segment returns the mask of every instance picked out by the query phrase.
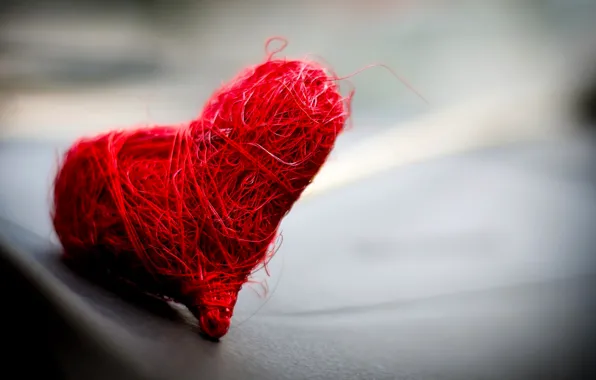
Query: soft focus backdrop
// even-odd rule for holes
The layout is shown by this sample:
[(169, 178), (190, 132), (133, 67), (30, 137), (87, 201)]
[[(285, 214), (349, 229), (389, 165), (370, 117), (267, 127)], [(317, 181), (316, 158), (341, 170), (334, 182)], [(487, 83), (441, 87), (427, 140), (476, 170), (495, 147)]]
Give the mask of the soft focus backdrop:
[[(103, 318), (96, 310), (106, 309), (113, 327), (100, 329), (103, 336), (129, 349), (120, 359), (140, 363), (148, 374), (180, 379), (218, 372), (221, 378), (356, 378), (485, 379), (589, 378), (571, 375), (590, 363), (594, 314), (596, 183), (594, 140), (586, 138), (596, 124), (596, 1), (592, 0), (214, 0), (76, 1), (2, 1), (0, 9), (0, 216), (42, 236), (43, 245), (52, 234), (48, 209), (55, 163), (51, 158), (76, 137), (112, 128), (183, 122), (195, 117), (213, 90), (245, 66), (263, 60), (265, 39), (283, 35), (290, 42), (284, 54), (293, 57), (315, 56), (325, 60), (341, 75), (348, 75), (370, 64), (385, 64), (427, 98), (428, 105), (383, 67), (366, 70), (345, 81), (345, 89), (355, 88), (353, 127), (338, 139), (338, 147), (305, 195), (315, 197), (299, 202), (282, 224), (284, 243), (272, 262), (266, 298), (258, 285), (243, 288), (229, 337), (211, 356), (195, 337), (96, 295), (88, 298), (80, 282), (72, 282), (62, 298), (90, 304), (87, 312), (64, 307), (86, 323)], [(47, 262), (52, 256), (35, 252)]]
[[(429, 100), (429, 107), (383, 68), (370, 69), (350, 79), (357, 92), (354, 105), (354, 130), (343, 138), (354, 140), (444, 109), (499, 95), (509, 100), (523, 93), (524, 99), (560, 95), (567, 84), (576, 82), (582, 71), (595, 63), (589, 59), (593, 42), (596, 2), (588, 0), (308, 0), (301, 1), (265, 0), (242, 1), (238, 0), (203, 1), (197, 0), (125, 0), (113, 2), (87, 0), (74, 2), (60, 1), (9, 1), (3, 4), (0, 34), (0, 110), (2, 138), (29, 136), (42, 138), (71, 137), (112, 127), (185, 121), (197, 115), (204, 101), (221, 82), (230, 78), (244, 66), (262, 60), (264, 40), (276, 34), (289, 39), (286, 55), (298, 58), (312, 53), (330, 63), (340, 75), (347, 75), (369, 64), (381, 63), (390, 66)], [(521, 105), (515, 112), (524, 113)], [(549, 102), (562, 103), (552, 97)]]
[[(429, 106), (381, 66), (367, 70), (347, 80), (344, 89), (356, 88), (352, 130), (340, 138), (335, 156), (367, 158), (359, 170), (334, 168), (318, 178), (319, 186), (334, 185), (384, 167), (488, 144), (496, 144), (568, 129), (575, 116), (576, 93), (596, 77), (589, 69), (596, 66), (595, 24), (596, 2), (588, 0), (316, 0), (293, 1), (277, 0), (171, 0), (124, 0), (116, 2), (88, 1), (3, 1), (0, 28), (0, 139), (58, 139), (69, 141), (78, 136), (112, 128), (188, 121), (197, 115), (207, 97), (223, 81), (228, 80), (244, 66), (262, 60), (265, 39), (277, 35), (286, 37), (290, 43), (284, 54), (293, 57), (317, 56), (329, 63), (341, 75), (348, 75), (370, 64), (386, 64), (427, 98)], [(395, 158), (396, 150), (404, 153)]]

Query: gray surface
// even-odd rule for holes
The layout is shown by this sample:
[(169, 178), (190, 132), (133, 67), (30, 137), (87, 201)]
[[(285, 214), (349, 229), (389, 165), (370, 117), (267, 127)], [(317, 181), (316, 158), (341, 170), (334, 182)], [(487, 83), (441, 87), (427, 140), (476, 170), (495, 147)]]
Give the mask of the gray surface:
[(595, 354), (587, 344), (591, 342), (594, 308), (592, 287), (596, 278), (594, 258), (596, 215), (596, 157), (591, 140), (579, 138), (475, 153), (393, 170), (357, 184), (297, 204), (283, 224), (283, 246), (271, 265), (270, 291), (266, 300), (246, 287), (239, 301), (232, 330), (218, 345), (203, 341), (183, 324), (131, 306), (115, 296), (79, 279), (57, 262), (58, 247), (47, 242), (51, 234), (47, 206), (54, 147), (38, 143), (0, 144), (0, 217), (25, 227), (41, 237), (26, 234), (9, 223), (2, 222), (1, 236), (25, 254), (17, 258), (82, 335), (94, 340), (130, 367), (150, 378), (203, 379), (540, 379), (575, 378)]

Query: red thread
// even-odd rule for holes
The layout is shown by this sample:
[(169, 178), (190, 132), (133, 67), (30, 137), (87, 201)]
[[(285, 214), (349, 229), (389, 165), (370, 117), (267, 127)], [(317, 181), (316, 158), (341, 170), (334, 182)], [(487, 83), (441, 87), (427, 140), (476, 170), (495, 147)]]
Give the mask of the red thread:
[(349, 105), (353, 92), (345, 98), (340, 94), (336, 76), (315, 62), (271, 58), (277, 51), (269, 52), (264, 63), (246, 69), (212, 95), (199, 118), (181, 126), (165, 126), (110, 132), (75, 142), (64, 156), (54, 184), (53, 224), (64, 249), (65, 259), (96, 271), (104, 271), (145, 291), (183, 303), (197, 316), (201, 331), (210, 338), (219, 338), (227, 333), (239, 290), (254, 270), (264, 265), (273, 253), (273, 245), (280, 223), (325, 162), (349, 116)]

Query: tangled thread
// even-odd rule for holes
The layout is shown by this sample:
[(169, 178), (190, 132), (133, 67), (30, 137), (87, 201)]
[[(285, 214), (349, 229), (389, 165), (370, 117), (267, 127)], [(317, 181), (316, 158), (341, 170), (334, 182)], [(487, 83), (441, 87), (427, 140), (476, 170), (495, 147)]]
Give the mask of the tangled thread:
[(93, 138), (84, 138), (73, 144), (64, 156), (54, 184), (54, 207), (52, 213), (54, 228), (64, 248), (64, 258), (93, 271), (101, 271), (137, 286), (144, 291), (183, 303), (198, 318), (200, 331), (209, 338), (218, 339), (227, 333), (239, 291), (252, 272), (266, 263), (273, 253), (273, 245), (280, 223), (325, 162), (349, 116), (352, 93), (345, 97), (340, 94), (336, 76), (317, 63), (299, 60), (273, 59), (275, 52), (268, 53), (264, 62), (246, 69), (212, 95), (199, 118), (181, 126), (166, 126), (109, 132)]

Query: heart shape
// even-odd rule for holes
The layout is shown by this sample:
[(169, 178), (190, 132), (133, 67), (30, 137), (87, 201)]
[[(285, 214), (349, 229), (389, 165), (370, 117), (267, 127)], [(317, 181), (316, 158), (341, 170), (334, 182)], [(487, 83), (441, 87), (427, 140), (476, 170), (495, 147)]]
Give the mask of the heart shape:
[(201, 333), (216, 339), (227, 333), (239, 290), (254, 270), (265, 264), (273, 252), (272, 248), (280, 223), (325, 162), (348, 118), (351, 95), (345, 98), (340, 94), (336, 76), (317, 63), (299, 60), (274, 59), (270, 53), (263, 63), (247, 69), (212, 95), (199, 118), (181, 126), (166, 126), (108, 132), (96, 137), (80, 139), (66, 152), (54, 184), (53, 224), (64, 249), (64, 258), (97, 271), (109, 271), (110, 275), (134, 284), (146, 292), (169, 298), (185, 304), (198, 319)]

